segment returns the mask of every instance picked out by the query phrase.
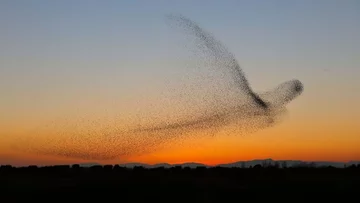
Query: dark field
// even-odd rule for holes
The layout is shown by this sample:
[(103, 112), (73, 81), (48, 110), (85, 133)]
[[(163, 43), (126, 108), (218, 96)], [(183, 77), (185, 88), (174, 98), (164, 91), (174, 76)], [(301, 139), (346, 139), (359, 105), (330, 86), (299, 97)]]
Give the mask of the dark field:
[(345, 168), (313, 168), (309, 167), (287, 168), (265, 167), (257, 166), (250, 168), (222, 168), (218, 167), (210, 168), (200, 167), (191, 169), (179, 167), (146, 169), (138, 166), (133, 169), (110, 165), (85, 168), (75, 166), (63, 166), (41, 167), (32, 166), (24, 168), (16, 168), (9, 166), (2, 166), (0, 170), (0, 191), (1, 197), (0, 202), (14, 202), (47, 200), (45, 202), (72, 201), (86, 201), (139, 202), (232, 202), (241, 202), (245, 200), (251, 200), (262, 199), (268, 201), (293, 201), (301, 199), (309, 200), (321, 198), (321, 200), (338, 198), (342, 201), (346, 199), (357, 202), (360, 194), (360, 166), (352, 166)]

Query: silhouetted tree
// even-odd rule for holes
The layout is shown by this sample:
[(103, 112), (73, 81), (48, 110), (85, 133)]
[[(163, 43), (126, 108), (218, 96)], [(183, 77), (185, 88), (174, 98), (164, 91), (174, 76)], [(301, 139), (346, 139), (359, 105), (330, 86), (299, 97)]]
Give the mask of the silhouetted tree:
[(80, 165), (78, 164), (74, 164), (73, 163), (72, 168), (76, 169), (80, 168)]
[(91, 166), (90, 169), (89, 167), (90, 171), (97, 172), (101, 172), (103, 168), (103, 166), (101, 165), (93, 165), (95, 166)]
[(106, 171), (111, 171), (113, 168), (113, 166), (111, 165), (105, 165), (104, 168)]
[(311, 168), (316, 168), (316, 163), (312, 162), (310, 163), (309, 163), (308, 167)]
[(260, 164), (257, 164), (252, 168), (257, 169), (262, 168), (264, 167)]
[(351, 164), (351, 165), (347, 167), (352, 169), (357, 167), (356, 166), (355, 164), (354, 164)]
[(142, 166), (136, 166), (132, 169), (134, 169), (134, 171), (143, 171), (146, 169)]

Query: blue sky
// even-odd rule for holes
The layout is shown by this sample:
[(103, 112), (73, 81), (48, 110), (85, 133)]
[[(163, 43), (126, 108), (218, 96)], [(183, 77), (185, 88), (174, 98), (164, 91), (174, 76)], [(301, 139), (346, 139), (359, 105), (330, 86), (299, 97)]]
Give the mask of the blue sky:
[[(325, 81), (331, 86), (357, 85), (356, 76), (358, 72), (360, 45), (359, 35), (360, 27), (359, 1), (208, 1), (35, 1), (1, 1), (0, 24), (2, 31), (0, 36), (1, 48), (1, 79), (4, 88), (17, 79), (24, 83), (32, 78), (36, 84), (40, 82), (37, 78), (51, 77), (66, 74), (78, 80), (81, 75), (87, 74), (91, 77), (104, 73), (104, 66), (120, 73), (133, 70), (135, 75), (139, 75), (136, 71), (146, 75), (157, 74), (153, 69), (143, 69), (125, 68), (129, 63), (140, 62), (147, 63), (167, 51), (169, 40), (166, 26), (163, 20), (164, 15), (171, 13), (178, 13), (193, 19), (223, 42), (235, 55), (253, 85), (260, 90), (276, 85), (276, 81), (298, 78), (303, 80), (306, 86), (313, 85), (310, 89), (319, 90)], [(89, 60), (97, 65), (87, 66)], [(77, 66), (68, 66), (72, 63), (82, 63)], [(166, 71), (166, 67), (161, 67), (158, 72)], [(321, 79), (325, 75), (332, 80)], [(52, 68), (48, 63), (54, 63)]]

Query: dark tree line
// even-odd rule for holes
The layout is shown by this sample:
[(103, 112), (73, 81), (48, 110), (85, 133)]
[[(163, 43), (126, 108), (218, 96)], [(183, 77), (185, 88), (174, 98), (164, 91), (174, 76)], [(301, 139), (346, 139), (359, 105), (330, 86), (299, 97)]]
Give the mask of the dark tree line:
[(169, 168), (160, 167), (156, 168), (146, 168), (139, 166), (132, 168), (127, 168), (116, 165), (99, 165), (88, 167), (82, 167), (78, 164), (73, 165), (13, 167), (8, 165), (0, 166), (0, 202), (16, 202), (15, 199), (22, 199), (38, 201), (40, 199), (47, 199), (49, 195), (57, 199), (80, 198), (81, 201), (88, 200), (94, 201), (94, 198), (108, 198), (112, 200), (118, 198), (123, 202), (146, 202), (151, 200), (171, 202), (225, 202), (248, 199), (252, 200), (265, 198), (269, 202), (268, 194), (285, 198), (284, 194), (299, 198), (304, 197), (311, 198), (315, 195), (323, 199), (336, 197), (347, 198), (357, 197), (360, 190), (360, 165), (351, 165), (344, 168), (324, 167), (317, 167), (313, 164), (301, 165), (290, 167), (283, 163), (272, 164), (264, 163), (248, 167), (229, 168), (221, 167), (201, 167), (193, 168), (177, 166)]

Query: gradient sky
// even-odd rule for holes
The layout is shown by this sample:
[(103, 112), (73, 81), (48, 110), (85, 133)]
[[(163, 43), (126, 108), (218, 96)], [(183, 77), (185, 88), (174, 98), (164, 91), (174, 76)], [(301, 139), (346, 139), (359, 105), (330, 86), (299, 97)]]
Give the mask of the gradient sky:
[(89, 0), (79, 1), (1, 0), (0, 8), (0, 164), (30, 164), (59, 163), (82, 160), (69, 160), (59, 157), (45, 157), (15, 152), (10, 148), (16, 137), (59, 117), (73, 118), (82, 113), (95, 118), (108, 115), (122, 115), (123, 122), (128, 121), (127, 116), (134, 116), (139, 106), (146, 106), (144, 102), (161, 97), (161, 89), (168, 74), (180, 74), (186, 72), (176, 58), (179, 53), (163, 19), (164, 15), (171, 13), (182, 14), (197, 22), (221, 40), (237, 58), (254, 90), (259, 91), (270, 89), (282, 82), (296, 78), (304, 84), (304, 93), (288, 105), (289, 114), (286, 120), (279, 125), (245, 136), (228, 136), (205, 140), (192, 140), (191, 144), (158, 151), (135, 158), (129, 161), (153, 163), (158, 162), (178, 163), (191, 161), (211, 164), (262, 158), (343, 161), (360, 160), (360, 79), (360, 34), (360, 2), (355, 0), (280, 1), (208, 1), (159, 1), (99, 1)]

